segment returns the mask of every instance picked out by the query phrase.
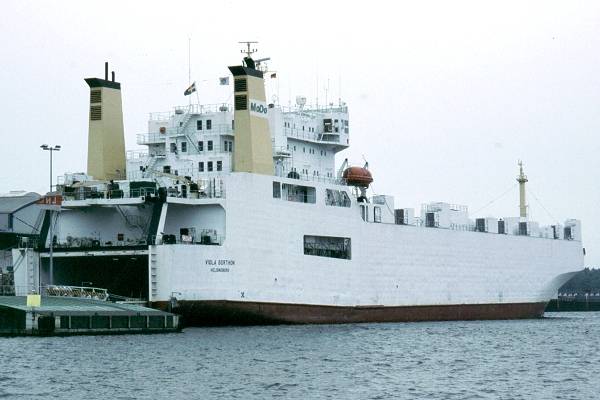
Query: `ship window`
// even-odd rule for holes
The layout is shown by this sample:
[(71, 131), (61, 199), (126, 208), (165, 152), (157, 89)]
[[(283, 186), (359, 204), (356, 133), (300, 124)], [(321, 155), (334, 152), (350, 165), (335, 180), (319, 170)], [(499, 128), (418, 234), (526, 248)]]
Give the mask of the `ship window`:
[(274, 180), (273, 185), (273, 198), (281, 198), (281, 186), (280, 182), (275, 182)]
[(207, 130), (211, 130), (212, 128), (212, 122), (209, 118), (206, 122), (206, 128)]
[(314, 187), (303, 186), (301, 185), (285, 184), (285, 182), (282, 186), (282, 198), (288, 201), (298, 202), (305, 203), (316, 203), (316, 192)]
[(308, 255), (351, 260), (351, 239), (343, 237), (317, 236), (312, 236), (304, 235), (304, 254)]
[(165, 165), (164, 167), (163, 165), (163, 173), (165, 173), (170, 174), (171, 170), (169, 165)]
[(232, 120), (231, 123), (231, 129), (234, 130), (235, 128), (235, 120)]
[(181, 152), (187, 152), (187, 142), (181, 142)]
[(198, 168), (199, 172), (204, 172), (204, 162), (199, 162), (198, 164)]
[(208, 172), (212, 172), (213, 170), (213, 163), (212, 161), (208, 161), (207, 164), (207, 168)]
[(211, 140), (210, 139), (207, 143), (207, 149), (208, 151), (212, 151), (213, 149), (213, 141)]
[(217, 171), (222, 171), (222, 161), (217, 161), (216, 163), (216, 167)]
[[(330, 206), (345, 207), (350, 207), (351, 203), (350, 199), (348, 195), (345, 191), (336, 190), (332, 189), (326, 189), (326, 205)], [(318, 171), (316, 171), (316, 175), (318, 176)]]
[(306, 150), (304, 146), (303, 148), (303, 152), (305, 153), (305, 149)]
[(375, 206), (374, 209), (374, 222), (381, 222), (381, 207)]
[(177, 153), (177, 144), (175, 143), (170, 143), (170, 152), (173, 153)]
[(235, 110), (247, 110), (247, 96), (245, 95), (236, 95), (235, 98), (234, 103), (235, 101)]
[(199, 141), (198, 144), (198, 151), (201, 152), (204, 150), (203, 141)]
[(202, 130), (202, 120), (198, 120), (196, 121), (197, 123), (197, 130)]

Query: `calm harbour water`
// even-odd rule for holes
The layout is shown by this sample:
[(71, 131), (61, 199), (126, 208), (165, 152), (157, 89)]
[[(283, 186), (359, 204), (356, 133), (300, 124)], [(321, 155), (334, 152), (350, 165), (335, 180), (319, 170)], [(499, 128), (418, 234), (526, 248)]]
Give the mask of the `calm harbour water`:
[(229, 328), (190, 328), (180, 334), (158, 335), (96, 336), (57, 338), (0, 338), (0, 398), (139, 399), (259, 399), (275, 397), (297, 399), (333, 398), (340, 399), (434, 398), (439, 399), (595, 399), (600, 397), (600, 313), (552, 313), (539, 320), (336, 325), (318, 326), (284, 326)]

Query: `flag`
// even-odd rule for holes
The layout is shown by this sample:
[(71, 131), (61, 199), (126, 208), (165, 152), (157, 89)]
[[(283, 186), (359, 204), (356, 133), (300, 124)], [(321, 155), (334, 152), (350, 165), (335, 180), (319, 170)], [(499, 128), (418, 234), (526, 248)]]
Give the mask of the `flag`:
[(271, 74), (270, 77), (271, 78), (276, 78), (277, 77), (275, 72)]
[(229, 85), (229, 77), (220, 77), (219, 79), (220, 85)]
[(196, 84), (194, 81), (184, 92), (184, 96), (190, 95), (191, 94), (196, 91)]

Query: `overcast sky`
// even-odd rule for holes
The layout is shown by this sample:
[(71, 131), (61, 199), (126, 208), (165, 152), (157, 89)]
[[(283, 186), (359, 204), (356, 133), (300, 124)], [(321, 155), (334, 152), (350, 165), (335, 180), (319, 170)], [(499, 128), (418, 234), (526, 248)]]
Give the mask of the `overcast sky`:
[[(284, 105), (299, 95), (336, 102), (340, 95), (350, 108), (351, 149), (339, 155), (360, 163), (364, 154), (375, 177), (374, 191), (396, 195), (396, 207), (416, 207), (427, 201), (444, 201), (468, 205), (473, 216), (518, 216), (517, 159), (523, 159), (530, 182), (529, 204), (532, 219), (547, 224), (570, 218), (582, 219), (587, 266), (600, 266), (600, 177), (600, 2), (501, 1), (445, 2), (365, 2), (285, 1), (139, 2), (111, 1), (36, 2), (4, 0), (0, 16), (1, 88), (0, 192), (22, 189), (44, 192), (48, 185), (48, 153), (38, 148), (43, 143), (63, 145), (54, 162), (55, 175), (86, 170), (89, 89), (82, 78), (103, 76), (103, 64), (106, 59), (122, 84), (126, 148), (136, 148), (135, 135), (145, 131), (148, 111), (165, 111), (188, 101), (182, 94), (188, 83), (188, 37), (191, 41), (192, 80), (196, 80), (201, 103), (228, 101), (231, 88), (217, 86), (217, 77), (228, 75), (227, 66), (241, 62), (239, 40), (258, 40), (259, 57), (270, 56), (278, 77), (269, 87)], [(484, 207), (508, 190), (504, 197)]]

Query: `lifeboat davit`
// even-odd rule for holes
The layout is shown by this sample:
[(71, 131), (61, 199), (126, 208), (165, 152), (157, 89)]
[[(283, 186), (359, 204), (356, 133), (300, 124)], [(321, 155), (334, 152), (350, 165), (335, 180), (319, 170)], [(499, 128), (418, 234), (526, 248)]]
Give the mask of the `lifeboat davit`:
[(361, 167), (354, 166), (346, 169), (343, 173), (343, 177), (349, 186), (367, 187), (373, 182), (373, 178), (369, 170), (365, 168)]

